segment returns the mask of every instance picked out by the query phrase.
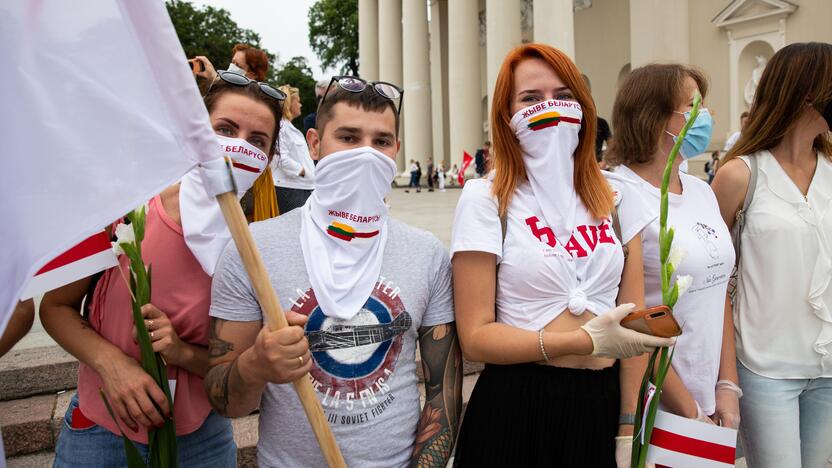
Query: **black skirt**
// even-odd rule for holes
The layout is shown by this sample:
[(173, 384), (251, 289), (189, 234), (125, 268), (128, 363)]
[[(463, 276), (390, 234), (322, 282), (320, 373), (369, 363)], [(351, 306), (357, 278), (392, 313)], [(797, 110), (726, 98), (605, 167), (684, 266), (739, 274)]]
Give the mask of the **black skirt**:
[(601, 370), (572, 369), (530, 364), (512, 365), (486, 365), (474, 388), (461, 425), (454, 462), (454, 467), (562, 467), (615, 468), (615, 438), (617, 434), (620, 404), (619, 365)]

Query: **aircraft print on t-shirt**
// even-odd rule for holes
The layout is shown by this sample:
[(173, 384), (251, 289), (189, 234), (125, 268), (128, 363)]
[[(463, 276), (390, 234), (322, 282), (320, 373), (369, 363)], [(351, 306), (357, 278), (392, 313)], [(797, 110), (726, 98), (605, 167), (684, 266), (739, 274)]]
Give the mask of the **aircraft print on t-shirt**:
[(405, 308), (399, 295), (400, 290), (382, 276), (361, 310), (348, 321), (327, 316), (323, 313), (311, 288), (304, 292), (298, 289), (299, 296), (293, 303), (292, 310), (308, 316), (305, 332), (313, 359), (313, 365), (310, 371), (313, 387), (318, 393), (328, 421), (332, 424), (362, 424), (381, 416), (395, 401), (396, 397), (390, 390), (389, 383), (395, 372), (399, 355), (403, 346), (403, 339), (412, 326), (412, 318)]
[[(586, 257), (597, 248), (598, 244), (615, 244), (616, 240), (611, 233), (611, 227), (608, 220), (604, 220), (599, 225), (582, 225), (576, 226), (570, 238), (566, 244), (561, 244), (564, 250), (570, 254), (573, 258), (581, 258)], [(547, 251), (555, 248), (560, 242), (556, 237), (552, 229), (546, 225), (536, 216), (530, 216), (524, 220), (527, 227), (533, 235), (541, 242), (551, 247)], [(546, 256), (549, 256), (548, 251)]]

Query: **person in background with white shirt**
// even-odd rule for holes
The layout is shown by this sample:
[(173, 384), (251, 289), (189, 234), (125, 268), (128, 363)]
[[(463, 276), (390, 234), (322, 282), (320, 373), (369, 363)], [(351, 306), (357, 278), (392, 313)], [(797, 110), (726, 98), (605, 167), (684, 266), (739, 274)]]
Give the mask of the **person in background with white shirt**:
[(740, 434), (750, 468), (823, 468), (832, 453), (832, 237), (832, 144), (829, 131), (832, 124), (832, 43), (794, 43), (779, 50), (768, 63), (762, 75), (743, 131), (712, 183), (726, 225), (732, 227), (750, 189), (752, 163), (756, 163), (756, 180), (740, 236), (738, 276), (733, 318), (735, 323), (739, 379), (745, 396), (739, 401), (743, 420)]
[[(731, 150), (738, 140), (740, 136), (741, 131), (736, 131), (727, 139), (724, 146), (723, 151), (727, 152)], [(744, 127), (748, 117), (749, 113), (748, 111), (744, 111), (740, 117), (740, 130)]]
[[(734, 262), (734, 253), (728, 229), (722, 219), (717, 201), (707, 183), (693, 176), (674, 169), (669, 182), (668, 226), (674, 228), (673, 251), (684, 254), (676, 263), (675, 279), (689, 275), (693, 280), (672, 311), (683, 328), (683, 334), (678, 337), (672, 361), (672, 369), (665, 380), (661, 403), (664, 409), (684, 417), (735, 428), (739, 425), (738, 388), (732, 322), (724, 317), (731, 312), (725, 306), (725, 293)], [(617, 187), (620, 197), (619, 210), (639, 210), (650, 213), (651, 221), (645, 226), (631, 226), (641, 231), (644, 272), (645, 304), (649, 307), (661, 304), (661, 268), (659, 256), (659, 223), (660, 189), (669, 154), (691, 111), (695, 93), (707, 96), (708, 81), (700, 71), (682, 64), (652, 64), (633, 70), (619, 89), (613, 108), (613, 127), (616, 137), (606, 157), (618, 166), (616, 173), (629, 181)], [(710, 114), (704, 104), (684, 140), (674, 166), (705, 151), (711, 139), (712, 129)], [(626, 232), (632, 229), (626, 218), (622, 218), (621, 229)]]
[(290, 122), (301, 114), (301, 103), (298, 89), (285, 84), (279, 88), (288, 96), (283, 106), (283, 117), (277, 145), (277, 155), (271, 163), (276, 194), (280, 214), (284, 214), (304, 204), (314, 188), (314, 179), (315, 167), (310, 155), (304, 134)]

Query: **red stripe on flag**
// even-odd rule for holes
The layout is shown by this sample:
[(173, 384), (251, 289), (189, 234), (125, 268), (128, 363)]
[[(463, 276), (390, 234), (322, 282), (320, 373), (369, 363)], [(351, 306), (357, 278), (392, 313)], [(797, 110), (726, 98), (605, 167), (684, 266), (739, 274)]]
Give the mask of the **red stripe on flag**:
[(582, 120), (571, 117), (564, 116), (560, 116), (560, 121), (565, 122), (576, 124), (580, 124)]
[(102, 231), (86, 239), (77, 245), (57, 257), (48, 263), (35, 274), (38, 275), (53, 270), (111, 248), (111, 244), (106, 232)]
[(652, 433), (650, 444), (668, 450), (688, 455), (733, 465), (734, 461), (735, 449), (731, 447), (689, 437), (666, 431), (655, 426)]
[(255, 173), (260, 173), (261, 171), (257, 168), (242, 164), (243, 163), (233, 162), (233, 166), (239, 169)]
[(466, 151), (464, 151), (463, 163), (459, 170), (458, 177), (458, 182), (460, 185), (464, 185), (464, 174), (466, 170), (473, 160), (473, 157)]
[(374, 231), (365, 233), (360, 232), (356, 232), (352, 235), (357, 238), (371, 238), (379, 234), (378, 230)]

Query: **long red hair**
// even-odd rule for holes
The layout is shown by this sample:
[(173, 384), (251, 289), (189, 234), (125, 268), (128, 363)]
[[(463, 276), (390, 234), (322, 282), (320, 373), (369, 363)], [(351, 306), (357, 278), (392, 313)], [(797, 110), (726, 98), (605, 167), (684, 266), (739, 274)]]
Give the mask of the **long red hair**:
[(534, 58), (542, 59), (551, 66), (560, 79), (571, 91), (582, 108), (583, 114), (578, 146), (574, 154), (574, 189), (590, 213), (598, 219), (606, 218), (614, 208), (613, 195), (595, 159), (595, 143), (597, 122), (595, 105), (587, 85), (573, 61), (561, 51), (545, 44), (531, 43), (513, 49), (504, 60), (497, 78), (493, 95), (491, 118), (492, 150), (495, 171), (492, 192), (497, 199), (501, 215), (505, 214), (510, 201), (517, 187), (527, 176), (520, 146), (510, 122), (512, 117), (511, 106), (514, 93), (514, 73), (518, 64), (524, 60)]

